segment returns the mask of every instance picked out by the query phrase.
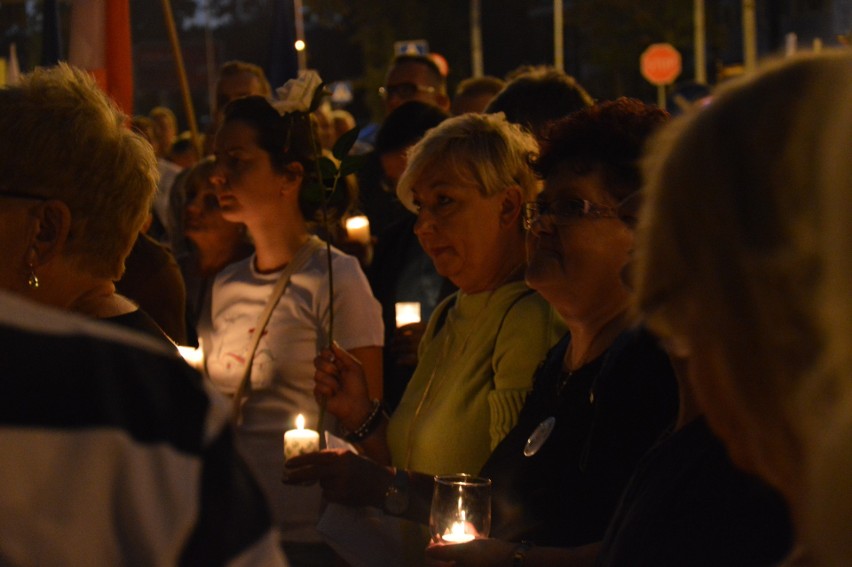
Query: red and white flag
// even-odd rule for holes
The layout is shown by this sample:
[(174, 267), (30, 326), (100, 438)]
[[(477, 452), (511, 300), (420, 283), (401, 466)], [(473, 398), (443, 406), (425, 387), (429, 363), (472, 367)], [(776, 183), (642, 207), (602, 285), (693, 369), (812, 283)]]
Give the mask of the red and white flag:
[(125, 113), (133, 114), (133, 82), (129, 0), (73, 0), (71, 17), (69, 55), (69, 64), (91, 72), (103, 90), (111, 96)]

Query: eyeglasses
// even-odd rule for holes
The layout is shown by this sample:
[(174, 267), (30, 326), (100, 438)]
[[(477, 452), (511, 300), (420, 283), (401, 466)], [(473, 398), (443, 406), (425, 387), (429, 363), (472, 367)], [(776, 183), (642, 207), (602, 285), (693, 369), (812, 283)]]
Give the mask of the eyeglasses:
[(530, 230), (539, 223), (543, 223), (546, 217), (549, 226), (563, 226), (571, 224), (575, 220), (588, 217), (595, 218), (618, 218), (616, 209), (599, 205), (584, 199), (571, 199), (556, 203), (530, 202), (524, 203), (523, 214), (523, 225), (526, 230)]
[(386, 100), (394, 96), (400, 99), (405, 100), (411, 99), (419, 92), (432, 94), (436, 91), (435, 87), (420, 85), (409, 82), (398, 83), (398, 84), (380, 87), (378, 91), (381, 97)]

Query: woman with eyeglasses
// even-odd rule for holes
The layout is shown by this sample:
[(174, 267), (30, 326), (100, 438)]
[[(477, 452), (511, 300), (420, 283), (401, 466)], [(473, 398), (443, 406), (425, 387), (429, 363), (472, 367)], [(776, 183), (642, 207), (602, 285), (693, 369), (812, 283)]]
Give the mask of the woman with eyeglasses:
[[(638, 161), (645, 140), (668, 119), (665, 112), (635, 100), (621, 99), (581, 110), (555, 123), (546, 135), (535, 168), (544, 181), (544, 189), (534, 202), (525, 204), (527, 259), (526, 281), (552, 304), (568, 325), (569, 333), (551, 350), (535, 377), (535, 388), (526, 401), (517, 426), (495, 450), (480, 474), (493, 479), (492, 537), (511, 542), (532, 541), (538, 546), (577, 547), (600, 541), (628, 479), (639, 460), (676, 417), (678, 388), (667, 356), (648, 332), (632, 326), (628, 313), (630, 292), (622, 277), (633, 245), (633, 232), (619, 204), (632, 202), (641, 184)], [(526, 552), (515, 544), (494, 544), (495, 560)], [(459, 557), (457, 565), (469, 564)]]
[(529, 265), (526, 279), (560, 310), (572, 333), (552, 351), (538, 375), (515, 430), (499, 445), (481, 473), (493, 479), (493, 536), (509, 541), (479, 540), (466, 545), (431, 547), (428, 556), (460, 566), (543, 565), (658, 567), (775, 565), (789, 549), (789, 522), (782, 500), (767, 486), (732, 465), (720, 441), (709, 431), (683, 372), (685, 362), (674, 353), (678, 382), (663, 350), (646, 330), (627, 325), (628, 291), (621, 283), (632, 242), (639, 195), (639, 153), (645, 139), (665, 119), (664, 112), (623, 98), (582, 111), (556, 124), (550, 133), (536, 168), (545, 179), (545, 189), (536, 203), (527, 207)]
[(116, 292), (115, 282), (123, 276), (125, 261), (148, 215), (156, 186), (156, 160), (151, 146), (143, 138), (123, 126), (126, 117), (78, 71), (62, 65), (55, 71), (37, 70), (13, 89), (3, 89), (0, 122), (3, 155), (0, 191), (0, 287), (33, 301), (76, 312), (148, 334), (172, 345), (158, 325), (133, 302)]
[[(640, 183), (637, 162), (644, 139), (666, 120), (666, 113), (641, 103), (624, 99), (583, 110), (555, 124), (534, 166), (546, 183), (543, 192), (524, 205), (527, 262), (525, 281), (548, 301), (567, 324), (569, 332), (549, 353), (533, 379), (534, 388), (524, 403), (516, 425), (496, 447), (479, 472), (492, 480), (493, 509), (492, 536), (485, 546), (439, 546), (429, 550), (434, 559), (453, 560), (456, 564), (509, 565), (522, 540), (553, 546), (577, 546), (600, 541), (619, 496), (639, 458), (674, 419), (677, 406), (677, 387), (666, 355), (645, 331), (630, 329), (627, 314), (629, 293), (620, 276), (632, 246), (633, 233), (619, 218), (619, 203), (638, 190)], [(406, 477), (411, 484), (406, 518), (427, 522), (432, 481), (428, 476), (408, 473)], [(334, 369), (325, 358), (317, 361), (318, 389), (359, 383), (339, 361)], [(388, 494), (395, 497), (404, 483), (389, 484), (392, 474), (383, 473)], [(335, 500), (345, 496), (334, 483), (326, 482), (326, 495)], [(350, 457), (347, 466), (367, 468), (365, 461)], [(292, 463), (323, 463), (317, 456)], [(451, 431), (454, 445), (457, 430), (449, 424), (444, 432)], [(528, 327), (514, 331), (521, 334), (534, 330)], [(333, 455), (325, 458), (328, 463), (341, 458)]]

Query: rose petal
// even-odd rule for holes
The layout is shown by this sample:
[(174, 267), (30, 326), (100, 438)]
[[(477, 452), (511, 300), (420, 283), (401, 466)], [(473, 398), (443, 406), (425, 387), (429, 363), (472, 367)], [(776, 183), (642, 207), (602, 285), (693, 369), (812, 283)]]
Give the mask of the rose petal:
[(301, 72), (298, 78), (289, 80), (282, 86), (275, 90), (279, 100), (273, 103), (273, 107), (281, 114), (292, 112), (307, 112), (313, 99), (314, 94), (317, 88), (322, 84), (322, 80), (317, 72), (312, 70)]

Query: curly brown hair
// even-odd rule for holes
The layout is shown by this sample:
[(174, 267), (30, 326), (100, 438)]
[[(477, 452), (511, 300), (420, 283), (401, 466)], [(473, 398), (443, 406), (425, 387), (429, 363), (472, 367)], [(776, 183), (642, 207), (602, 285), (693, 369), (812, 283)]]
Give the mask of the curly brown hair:
[(559, 167), (566, 166), (576, 173), (585, 174), (598, 169), (602, 172), (605, 182), (605, 188), (617, 202), (622, 200), (639, 189), (641, 185), (641, 173), (639, 161), (645, 142), (656, 129), (669, 119), (668, 112), (635, 99), (620, 98), (614, 101), (606, 101), (575, 113), (552, 124), (541, 143), (541, 152), (532, 167), (540, 177), (545, 179), (553, 175)]

